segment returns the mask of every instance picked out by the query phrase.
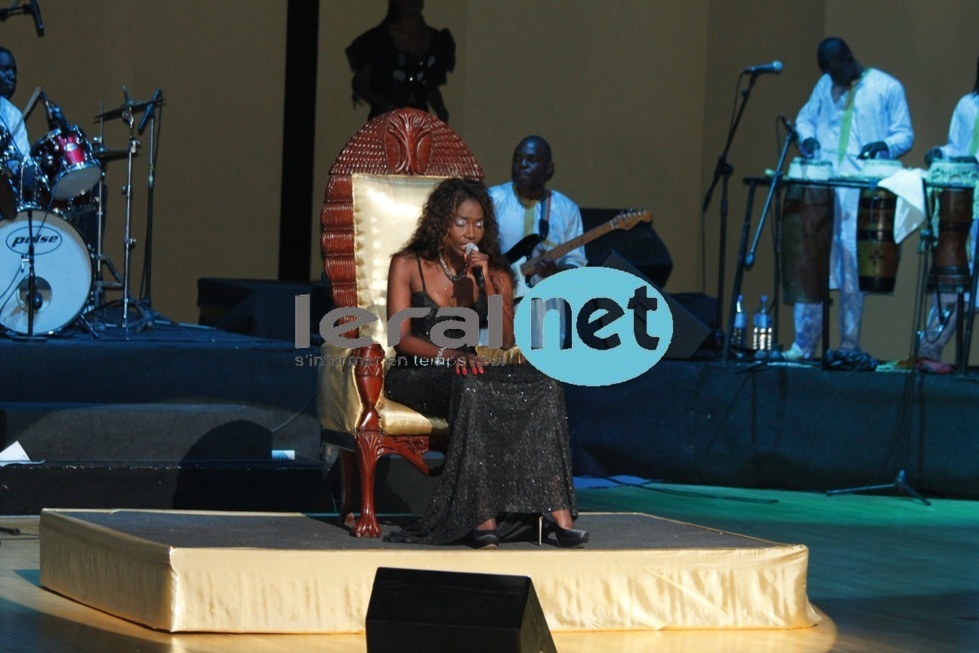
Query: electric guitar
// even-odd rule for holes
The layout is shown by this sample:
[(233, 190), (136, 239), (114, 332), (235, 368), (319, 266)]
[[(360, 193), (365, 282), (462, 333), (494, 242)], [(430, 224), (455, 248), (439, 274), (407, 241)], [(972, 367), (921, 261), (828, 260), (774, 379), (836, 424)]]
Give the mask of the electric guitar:
[(529, 291), (529, 279), (535, 274), (537, 261), (554, 261), (571, 251), (603, 236), (614, 230), (629, 230), (641, 222), (652, 222), (652, 214), (647, 210), (631, 210), (619, 214), (608, 221), (567, 242), (561, 244), (536, 257), (529, 257), (540, 240), (537, 234), (528, 235), (507, 252), (505, 256), (511, 263), (517, 283), (513, 297), (521, 297)]

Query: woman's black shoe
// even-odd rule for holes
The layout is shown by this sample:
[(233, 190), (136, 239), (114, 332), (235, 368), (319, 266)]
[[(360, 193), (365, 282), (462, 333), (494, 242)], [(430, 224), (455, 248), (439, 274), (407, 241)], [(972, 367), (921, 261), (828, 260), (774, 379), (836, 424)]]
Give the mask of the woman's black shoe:
[(472, 535), (474, 549), (498, 548), (500, 542), (500, 538), (497, 529), (491, 529), (485, 530), (475, 529)]
[(559, 548), (573, 548), (582, 546), (588, 542), (590, 536), (587, 530), (570, 528), (567, 529), (561, 528), (551, 516), (544, 516), (544, 527), (546, 532), (555, 534)]

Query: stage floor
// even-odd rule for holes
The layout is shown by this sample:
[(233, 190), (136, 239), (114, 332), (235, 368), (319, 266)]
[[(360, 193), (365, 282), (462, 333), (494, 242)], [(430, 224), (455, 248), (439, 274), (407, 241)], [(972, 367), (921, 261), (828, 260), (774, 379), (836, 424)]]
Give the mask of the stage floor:
[[(587, 513), (577, 523), (593, 534), (587, 548), (560, 550), (553, 542), (505, 544), (497, 550), (393, 544), (374, 539), (354, 539), (332, 516), (154, 511), (94, 511), (44, 510), (40, 520), (40, 584), (89, 606), (152, 628), (173, 632), (361, 633), (377, 567), (389, 567), (530, 576), (552, 631), (606, 630), (806, 628), (820, 621), (806, 595), (808, 549), (803, 545), (781, 544), (638, 513)], [(384, 530), (397, 527), (389, 520)]]

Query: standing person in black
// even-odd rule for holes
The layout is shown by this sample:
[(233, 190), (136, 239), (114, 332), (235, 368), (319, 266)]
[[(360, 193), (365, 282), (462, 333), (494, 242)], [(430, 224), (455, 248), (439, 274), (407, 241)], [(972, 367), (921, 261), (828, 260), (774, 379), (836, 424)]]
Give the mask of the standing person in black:
[(346, 54), (354, 75), (352, 84), (355, 105), (364, 100), (370, 104), (369, 119), (397, 108), (409, 107), (431, 112), (444, 122), (448, 122), (448, 114), (440, 89), (455, 66), (455, 42), (448, 29), (438, 30), (427, 25), (422, 15), (425, 0), (389, 0), (387, 15), (379, 25), (361, 35), (346, 48)]

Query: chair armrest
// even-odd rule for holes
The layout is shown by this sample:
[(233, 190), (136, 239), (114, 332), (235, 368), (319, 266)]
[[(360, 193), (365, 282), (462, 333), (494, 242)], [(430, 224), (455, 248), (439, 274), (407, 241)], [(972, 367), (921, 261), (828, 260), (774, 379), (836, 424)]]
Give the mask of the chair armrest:
[[(328, 430), (356, 434), (366, 416), (358, 384), (358, 363), (362, 362), (369, 348), (343, 348), (325, 342), (320, 348), (320, 358), (316, 361), (319, 367), (317, 377), (317, 410), (321, 426)], [(376, 420), (376, 405), (381, 391), (381, 381), (370, 385), (377, 385), (372, 407)], [(378, 363), (383, 364), (383, 357)]]
[(514, 345), (508, 349), (493, 347), (478, 344), (475, 348), (478, 356), (490, 365), (503, 365), (522, 364), (526, 363), (526, 359), (523, 355), (518, 346)]

